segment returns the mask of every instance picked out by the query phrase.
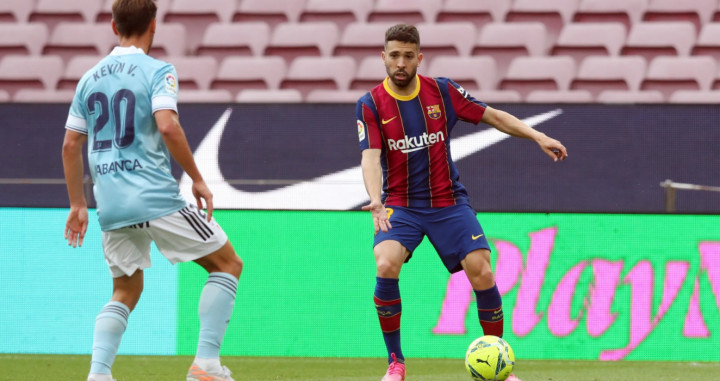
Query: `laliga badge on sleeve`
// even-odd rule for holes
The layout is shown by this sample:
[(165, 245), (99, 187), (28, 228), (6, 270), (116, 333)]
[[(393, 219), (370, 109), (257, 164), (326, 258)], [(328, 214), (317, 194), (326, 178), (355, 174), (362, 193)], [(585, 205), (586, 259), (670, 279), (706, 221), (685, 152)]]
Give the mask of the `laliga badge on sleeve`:
[(363, 121), (359, 120), (357, 120), (358, 132), (359, 141), (363, 141), (365, 138), (365, 125)]
[(173, 94), (177, 94), (178, 88), (177, 80), (173, 74), (168, 72), (165, 76), (165, 86), (167, 91)]

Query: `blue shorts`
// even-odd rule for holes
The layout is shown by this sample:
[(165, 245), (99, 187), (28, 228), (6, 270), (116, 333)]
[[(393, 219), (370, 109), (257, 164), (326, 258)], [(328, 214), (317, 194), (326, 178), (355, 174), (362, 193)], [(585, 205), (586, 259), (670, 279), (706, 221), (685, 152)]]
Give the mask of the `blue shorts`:
[(392, 228), (385, 232), (379, 231), (374, 237), (374, 246), (385, 240), (394, 240), (400, 242), (410, 253), (405, 262), (409, 261), (413, 252), (426, 235), (434, 247), (448, 271), (454, 273), (462, 270), (461, 262), (469, 252), (480, 249), (490, 249), (487, 239), (477, 219), (475, 212), (469, 204), (461, 204), (448, 207), (438, 208), (411, 208), (392, 206), (386, 207)]

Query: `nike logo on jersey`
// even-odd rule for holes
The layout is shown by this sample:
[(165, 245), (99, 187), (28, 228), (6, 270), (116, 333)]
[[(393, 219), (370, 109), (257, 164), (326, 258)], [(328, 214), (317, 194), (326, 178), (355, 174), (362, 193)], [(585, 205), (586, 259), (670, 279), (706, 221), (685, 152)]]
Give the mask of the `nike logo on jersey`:
[[(280, 188), (262, 192), (250, 192), (236, 189), (224, 178), (219, 166), (218, 154), (221, 139), (232, 111), (229, 107), (220, 117), (194, 152), (194, 157), (199, 169), (213, 193), (214, 207), (220, 209), (275, 209), (298, 210), (347, 210), (367, 202), (368, 197), (363, 184), (361, 166), (357, 166)], [(492, 128), (484, 129), (452, 140), (452, 158), (457, 161), (491, 146), (511, 136)], [(523, 119), (525, 123), (532, 127), (560, 115), (563, 110), (557, 109)], [(180, 182), (181, 193), (186, 200), (195, 200), (191, 190), (192, 180), (184, 173)]]
[(478, 235), (472, 235), (472, 240), (476, 240), (484, 235), (485, 234), (482, 234)]
[(384, 125), (392, 121), (398, 117), (396, 116), (395, 116), (391, 118), (386, 120), (384, 119), (381, 120), (382, 124)]

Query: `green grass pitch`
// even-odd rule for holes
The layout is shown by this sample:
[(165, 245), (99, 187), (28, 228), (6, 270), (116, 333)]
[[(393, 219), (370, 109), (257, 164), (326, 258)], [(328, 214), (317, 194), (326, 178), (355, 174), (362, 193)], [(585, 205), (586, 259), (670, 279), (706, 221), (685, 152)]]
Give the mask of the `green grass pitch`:
[[(720, 363), (656, 362), (609, 362), (587, 361), (527, 360), (517, 362), (515, 374), (524, 381), (627, 381), (714, 380), (720, 373)], [(379, 381), (385, 370), (383, 359), (244, 357), (223, 357), (223, 363), (232, 370), (236, 381), (263, 381), (296, 380), (319, 381)], [(55, 355), (0, 354), (0, 380), (65, 381), (84, 381), (89, 367), (89, 356)], [(114, 377), (119, 381), (169, 381), (183, 380), (193, 357), (175, 356), (118, 356), (114, 368)], [(407, 359), (407, 381), (470, 381), (461, 359)]]

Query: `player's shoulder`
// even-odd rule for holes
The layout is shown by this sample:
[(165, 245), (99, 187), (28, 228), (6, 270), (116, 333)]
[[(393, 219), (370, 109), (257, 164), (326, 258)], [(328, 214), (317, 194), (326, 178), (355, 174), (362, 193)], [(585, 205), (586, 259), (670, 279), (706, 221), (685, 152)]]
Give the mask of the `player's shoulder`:
[(454, 84), (456, 82), (452, 81), (449, 77), (437, 76), (439, 77), (433, 77), (421, 76), (419, 75), (421, 82), (434, 82), (442, 86), (442, 85), (446, 86), (450, 84)]
[(160, 72), (164, 73), (169, 72), (175, 73), (175, 68), (173, 64), (169, 62), (147, 55), (140, 58), (142, 60), (142, 64), (148, 68), (150, 72)]
[(366, 104), (371, 105), (374, 103), (372, 99), (372, 95), (370, 91), (369, 91), (365, 93), (357, 100), (358, 105), (362, 104)]
[(378, 100), (385, 96), (390, 96), (385, 89), (382, 82), (377, 85), (361, 96), (358, 101), (358, 105), (365, 104), (375, 109), (375, 105)]
[(366, 92), (360, 97), (359, 98), (357, 102), (358, 106), (364, 104), (374, 108), (375, 104), (375, 98), (378, 97), (378, 89), (382, 89), (382, 84), (376, 86), (372, 89)]

